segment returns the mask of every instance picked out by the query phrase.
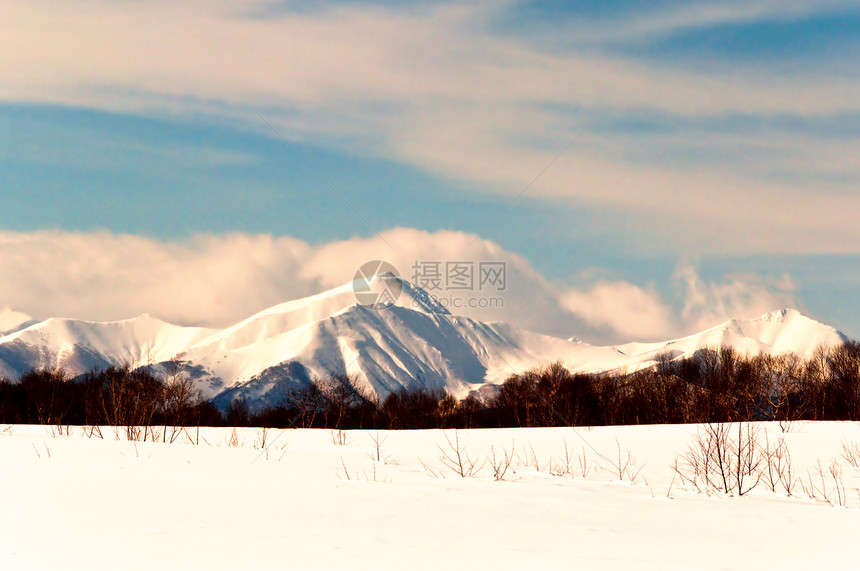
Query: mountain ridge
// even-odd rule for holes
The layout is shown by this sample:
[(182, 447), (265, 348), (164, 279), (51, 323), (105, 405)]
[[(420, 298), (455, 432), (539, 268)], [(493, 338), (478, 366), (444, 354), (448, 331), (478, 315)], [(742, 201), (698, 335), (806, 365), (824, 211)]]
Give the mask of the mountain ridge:
[[(366, 391), (381, 397), (402, 389), (444, 389), (460, 397), (540, 364), (560, 360), (575, 372), (596, 372), (647, 367), (666, 354), (678, 360), (706, 347), (730, 346), (744, 353), (797, 353), (807, 357), (818, 345), (836, 345), (849, 339), (844, 333), (787, 308), (745, 320), (733, 319), (700, 332), (664, 342), (595, 346), (574, 338), (564, 339), (527, 331), (505, 322), (483, 322), (449, 313), (433, 296), (405, 280), (398, 280), (400, 296), (390, 307), (375, 309), (358, 303), (351, 283), (311, 296), (274, 305), (224, 329), (178, 326), (145, 314), (128, 320), (101, 322), (55, 318), (33, 323), (0, 337), (0, 375), (14, 379), (30, 368), (64, 367), (74, 376), (95, 368), (129, 364), (163, 370), (170, 362), (179, 362), (196, 383), (204, 397), (222, 406), (241, 396), (254, 408), (276, 403), (290, 391), (319, 377), (348, 374)], [(379, 275), (373, 279), (390, 280), (394, 278)]]

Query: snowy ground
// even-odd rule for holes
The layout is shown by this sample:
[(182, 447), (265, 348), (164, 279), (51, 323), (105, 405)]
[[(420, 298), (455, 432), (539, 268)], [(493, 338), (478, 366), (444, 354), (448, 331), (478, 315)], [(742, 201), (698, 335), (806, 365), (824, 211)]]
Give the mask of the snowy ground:
[[(670, 464), (691, 442), (696, 426), (613, 427), (589, 429), (521, 429), (458, 431), (460, 446), (481, 463), (493, 447), (497, 455), (516, 449), (506, 480), (496, 481), (488, 464), (472, 478), (462, 478), (441, 463), (439, 446), (446, 450), (455, 432), (429, 431), (380, 432), (382, 461), (376, 461), (375, 432), (351, 431), (340, 446), (329, 430), (268, 431), (266, 448), (260, 447), (261, 430), (240, 428), (231, 447), (232, 429), (203, 429), (197, 444), (130, 442), (104, 428), (104, 438), (86, 438), (76, 426), (67, 437), (48, 427), (0, 426), (0, 569), (267, 568), (340, 568), (369, 569), (462, 568), (522, 569), (531, 568), (854, 568), (859, 564), (855, 542), (860, 529), (860, 471), (842, 457), (844, 443), (860, 442), (860, 424), (835, 423), (794, 423), (785, 435), (795, 472), (804, 478), (837, 458), (842, 467), (848, 506), (840, 508), (833, 489), (828, 502), (805, 497), (799, 487), (793, 497), (760, 486), (743, 498), (697, 493), (675, 484)], [(637, 459), (622, 482), (609, 461), (618, 456), (618, 445)], [(550, 463), (560, 472), (566, 442), (572, 459), (570, 475), (551, 475)], [(577, 455), (584, 456), (589, 472), (584, 479)], [(765, 427), (774, 439), (782, 433), (776, 424)], [(641, 468), (634, 484), (628, 477)]]

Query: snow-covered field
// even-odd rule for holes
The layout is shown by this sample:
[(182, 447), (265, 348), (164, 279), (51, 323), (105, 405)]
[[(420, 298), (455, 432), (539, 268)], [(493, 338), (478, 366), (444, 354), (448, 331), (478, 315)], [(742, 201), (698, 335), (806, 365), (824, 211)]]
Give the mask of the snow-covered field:
[[(450, 431), (346, 432), (340, 444), (336, 432), (309, 430), (201, 429), (197, 445), (184, 436), (173, 443), (132, 442), (108, 429), (90, 439), (74, 426), (69, 436), (45, 426), (0, 426), (0, 569), (303, 568), (400, 569), (667, 568), (856, 568), (860, 561), (855, 542), (860, 530), (860, 471), (843, 457), (843, 445), (860, 442), (860, 424), (847, 422), (794, 423), (784, 435), (796, 476), (829, 488), (829, 502), (806, 497), (799, 484), (792, 498), (761, 485), (742, 498), (683, 489), (670, 466), (693, 440), (697, 426), (660, 426)], [(482, 465), (492, 448), (498, 458), (514, 450), (510, 470), (497, 482), (488, 462), (472, 477), (462, 478), (442, 462), (442, 450), (451, 455), (458, 439), (460, 449)], [(841, 467), (847, 506), (840, 506), (829, 468), (835, 458)], [(635, 458), (621, 481), (613, 467), (619, 452)], [(763, 425), (773, 440), (784, 434), (778, 424)], [(818, 472), (819, 460), (827, 475), (822, 485)], [(565, 442), (571, 462), (565, 463)]]

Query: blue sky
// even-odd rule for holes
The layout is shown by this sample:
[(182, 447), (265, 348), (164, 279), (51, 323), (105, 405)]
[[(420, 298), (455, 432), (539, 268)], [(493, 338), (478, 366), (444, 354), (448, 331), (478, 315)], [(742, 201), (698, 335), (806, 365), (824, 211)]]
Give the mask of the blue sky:
[[(522, 288), (548, 287), (562, 311), (550, 321), (527, 321), (524, 325), (554, 333), (595, 326), (610, 339), (648, 335), (650, 315), (657, 333), (680, 333), (738, 313), (745, 316), (789, 302), (853, 335), (860, 335), (860, 231), (857, 227), (860, 173), (860, 5), (855, 2), (665, 2), (333, 3), (305, 10), (290, 2), (112, 1), (10, 0), (1, 26), (0, 71), (6, 79), (0, 90), (0, 230), (16, 239), (50, 229), (76, 234), (134, 235), (161, 244), (190, 244), (197, 236), (243, 234), (294, 238), (316, 251), (402, 229), (423, 230), (440, 253), (449, 251), (446, 231), (479, 236), (526, 264), (533, 274)], [(7, 275), (0, 302), (38, 315), (52, 309), (15, 293), (35, 278), (1, 267)], [(591, 311), (601, 287), (625, 298), (599, 316)], [(630, 329), (622, 312), (649, 304)], [(284, 296), (314, 288), (280, 283)], [(102, 318), (91, 304), (67, 311)], [(271, 301), (268, 294), (250, 293), (256, 302)], [(87, 273), (83, 261), (68, 272)]]

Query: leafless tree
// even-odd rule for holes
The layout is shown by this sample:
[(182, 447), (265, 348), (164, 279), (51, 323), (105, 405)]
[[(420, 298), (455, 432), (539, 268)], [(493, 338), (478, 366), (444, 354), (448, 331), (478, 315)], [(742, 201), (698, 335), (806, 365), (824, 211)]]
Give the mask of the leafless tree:
[[(172, 443), (177, 439), (190, 419), (188, 417), (189, 411), (201, 403), (202, 399), (200, 391), (196, 389), (193, 382), (182, 370), (182, 363), (173, 358), (167, 365), (167, 375), (164, 386), (163, 401), (163, 409), (162, 413), (165, 421), (165, 428), (161, 439)], [(167, 434), (169, 426), (170, 432), (169, 438)]]
[(316, 383), (311, 383), (306, 386), (292, 391), (290, 395), (289, 399), (293, 406), (297, 409), (298, 413), (297, 423), (300, 428), (310, 428), (314, 426), (317, 417), (326, 408), (326, 401), (324, 393)]
[(313, 384), (319, 388), (321, 393), (318, 405), (324, 412), (326, 428), (330, 426), (339, 430), (345, 426), (353, 411), (359, 408), (368, 399), (358, 387), (358, 381), (356, 377), (349, 375), (335, 375), (324, 379), (316, 379)]

